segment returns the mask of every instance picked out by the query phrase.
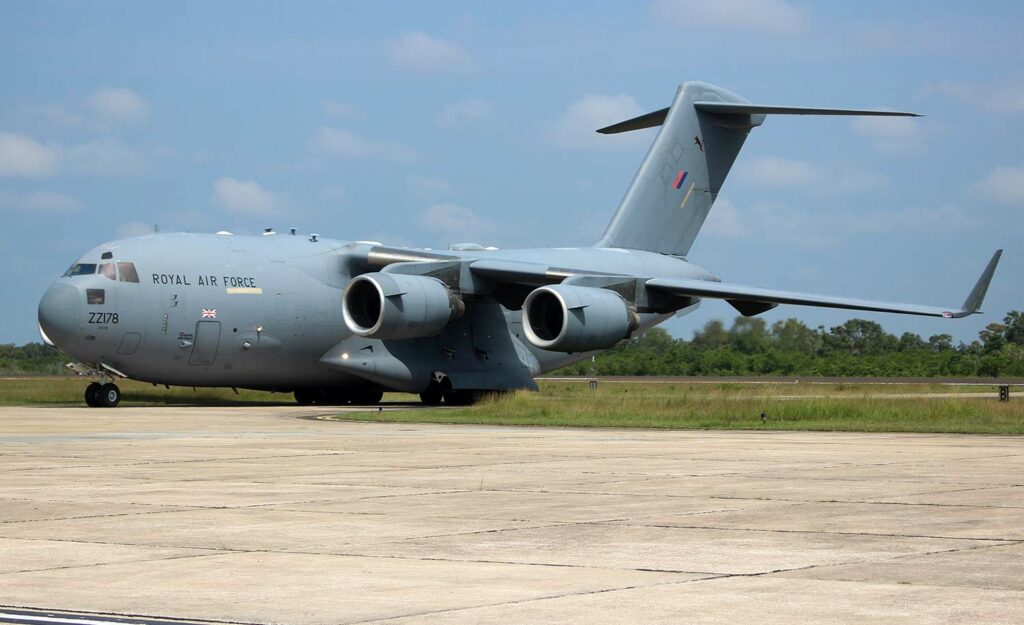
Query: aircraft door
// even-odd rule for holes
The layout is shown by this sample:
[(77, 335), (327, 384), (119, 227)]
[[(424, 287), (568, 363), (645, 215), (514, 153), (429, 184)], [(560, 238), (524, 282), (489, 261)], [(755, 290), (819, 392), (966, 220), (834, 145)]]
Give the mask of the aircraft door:
[(221, 325), (219, 321), (197, 321), (196, 326), (193, 346), (189, 360), (190, 365), (208, 366), (213, 364), (217, 354), (221, 331)]

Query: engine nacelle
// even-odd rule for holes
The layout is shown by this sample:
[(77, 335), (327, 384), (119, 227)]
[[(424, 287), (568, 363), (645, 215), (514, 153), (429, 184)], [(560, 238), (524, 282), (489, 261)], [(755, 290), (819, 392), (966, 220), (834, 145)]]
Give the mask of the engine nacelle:
[(606, 289), (558, 284), (539, 288), (531, 292), (525, 299), (522, 310), (524, 331), (529, 342), (535, 346), (546, 350), (566, 352), (582, 352), (612, 347), (621, 340), (628, 337), (638, 326), (639, 320), (623, 298), (618, 293)]
[(451, 321), (461, 316), (464, 311), (464, 303), (441, 281), (431, 277), (378, 272), (359, 275), (351, 280), (346, 287), (342, 299), (342, 311), (344, 320), (349, 330), (357, 335), (369, 338), (395, 340), (416, 338), (436, 335)]

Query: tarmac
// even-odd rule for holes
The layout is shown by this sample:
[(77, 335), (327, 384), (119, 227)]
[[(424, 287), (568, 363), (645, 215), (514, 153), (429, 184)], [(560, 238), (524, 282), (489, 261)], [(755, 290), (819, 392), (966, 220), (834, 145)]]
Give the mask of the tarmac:
[[(713, 432), (387, 424), (316, 419), (338, 408), (270, 407), (0, 408), (0, 621), (94, 623), (117, 617), (246, 623), (760, 623), (1021, 623), (1024, 615), (1024, 438), (991, 436), (775, 432), (769, 431)], [(32, 616), (32, 610), (84, 613), (81, 620)]]

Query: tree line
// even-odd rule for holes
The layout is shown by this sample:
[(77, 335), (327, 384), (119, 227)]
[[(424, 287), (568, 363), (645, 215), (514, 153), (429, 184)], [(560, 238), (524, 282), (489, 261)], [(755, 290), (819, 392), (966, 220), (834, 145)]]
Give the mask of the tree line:
[[(778, 321), (769, 326), (760, 318), (737, 317), (729, 327), (719, 320), (710, 321), (689, 340), (677, 339), (661, 328), (655, 328), (589, 360), (562, 369), (557, 373), (569, 375), (763, 375), (949, 377), (1024, 377), (1024, 312), (1010, 311), (1000, 323), (989, 323), (972, 342), (955, 344), (950, 334), (938, 334), (925, 339), (909, 331), (898, 337), (888, 333), (877, 323), (861, 319), (851, 319), (826, 331), (824, 327), (812, 328), (795, 318)], [(68, 373), (63, 365), (69, 358), (53, 347), (39, 343), (29, 343), (24, 345), (0, 344), (0, 375), (42, 375)]]
[(908, 331), (899, 336), (887, 333), (880, 324), (862, 319), (851, 319), (827, 330), (822, 326), (812, 328), (795, 318), (778, 321), (770, 326), (760, 318), (737, 317), (729, 327), (719, 320), (710, 321), (689, 340), (677, 339), (661, 328), (655, 328), (589, 360), (574, 364), (558, 372), (567, 375), (650, 375), (725, 376), (732, 375), (912, 377), (1024, 377), (1024, 313), (1011, 310), (1000, 323), (990, 323), (981, 331), (977, 340), (955, 344), (950, 334), (937, 334), (926, 339)]

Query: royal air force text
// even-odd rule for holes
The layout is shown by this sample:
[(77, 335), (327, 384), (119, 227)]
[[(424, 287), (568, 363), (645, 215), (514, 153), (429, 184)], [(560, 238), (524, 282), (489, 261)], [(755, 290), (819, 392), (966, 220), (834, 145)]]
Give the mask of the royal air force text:
[(192, 277), (182, 274), (174, 274), (152, 273), (152, 284), (157, 285), (207, 286), (235, 288), (256, 288), (255, 278), (243, 276), (229, 276), (199, 275)]

